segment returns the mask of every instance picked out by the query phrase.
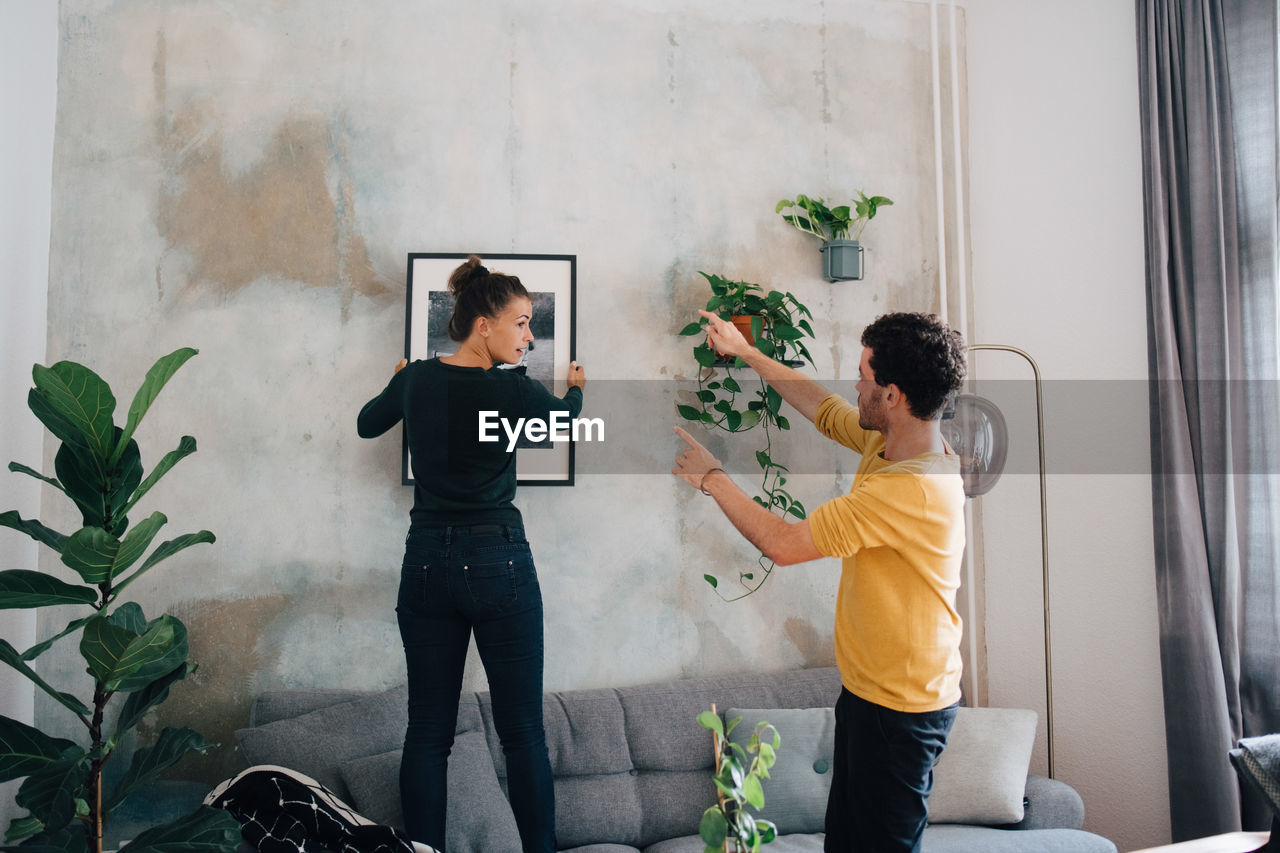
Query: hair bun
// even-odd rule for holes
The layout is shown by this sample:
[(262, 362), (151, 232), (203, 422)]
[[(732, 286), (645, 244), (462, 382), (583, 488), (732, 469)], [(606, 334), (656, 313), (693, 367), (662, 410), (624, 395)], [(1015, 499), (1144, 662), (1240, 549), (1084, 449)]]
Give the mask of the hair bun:
[(477, 278), (486, 276), (490, 273), (485, 266), (477, 264), (472, 271), (472, 277)]

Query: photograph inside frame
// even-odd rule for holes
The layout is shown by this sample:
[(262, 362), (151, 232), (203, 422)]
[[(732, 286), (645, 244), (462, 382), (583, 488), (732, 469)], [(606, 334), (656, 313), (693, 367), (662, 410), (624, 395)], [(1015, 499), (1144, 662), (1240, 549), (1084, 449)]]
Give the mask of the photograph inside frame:
[[(498, 369), (520, 370), (558, 396), (565, 392), (565, 379), (575, 351), (575, 319), (576, 255), (551, 255), (479, 254), (489, 270), (518, 277), (529, 293), (533, 308), (529, 326), (534, 339), (519, 365), (498, 365)], [(411, 253), (408, 258), (405, 356), (411, 361), (446, 356), (456, 352), (457, 343), (450, 338), (447, 328), (454, 301), (447, 288), (448, 277), (471, 253)], [(574, 480), (574, 450), (572, 442), (552, 442), (549, 437), (535, 443), (522, 436), (517, 444), (519, 485), (572, 485)], [(413, 484), (407, 442), (403, 451), (403, 483)]]

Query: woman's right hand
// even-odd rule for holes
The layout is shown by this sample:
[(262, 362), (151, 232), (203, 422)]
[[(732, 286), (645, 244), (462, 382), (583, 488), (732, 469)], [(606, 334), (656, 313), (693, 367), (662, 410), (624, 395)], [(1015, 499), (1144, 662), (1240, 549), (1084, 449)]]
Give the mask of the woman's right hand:
[(571, 387), (585, 388), (585, 375), (584, 368), (575, 361), (571, 362), (566, 384)]

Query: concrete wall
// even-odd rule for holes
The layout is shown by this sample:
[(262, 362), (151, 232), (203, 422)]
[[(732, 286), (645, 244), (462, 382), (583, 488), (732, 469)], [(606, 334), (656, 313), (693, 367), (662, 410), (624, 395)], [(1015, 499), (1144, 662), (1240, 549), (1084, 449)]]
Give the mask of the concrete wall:
[[(0, 133), (0, 289), (0, 452), (0, 465), (15, 459), (31, 464), (40, 462), (43, 430), (25, 407), (26, 390), (30, 387), (30, 365), (44, 361), (52, 154), (56, 98), (57, 10), (54, 4), (7, 1), (2, 5), (5, 25), (0, 30), (0, 115), (4, 116), (5, 132)], [(0, 476), (0, 510), (18, 509), (24, 518), (39, 516), (40, 490), (38, 481), (4, 471)], [(33, 713), (33, 690), (30, 682), (5, 667), (0, 668), (0, 714), (30, 723)], [(38, 558), (37, 545), (25, 537), (5, 534), (0, 541), (0, 570), (36, 568)], [(36, 640), (34, 612), (4, 609), (0, 614), (0, 635), (17, 648), (27, 648)], [(0, 832), (22, 813), (13, 803), (20, 782), (0, 784)]]
[[(200, 670), (145, 728), (179, 718), (227, 744), (257, 691), (274, 686), (388, 687), (404, 677), (393, 606), (411, 491), (400, 485), (399, 435), (363, 442), (353, 432), (357, 409), (383, 386), (403, 347), (405, 255), (412, 251), (552, 252), (578, 255), (578, 356), (592, 379), (665, 386), (694, 372), (689, 340), (675, 335), (708, 296), (699, 268), (791, 289), (817, 314), (817, 373), (829, 379), (854, 375), (860, 327), (883, 309), (937, 309), (929, 7), (886, 0), (796, 4), (780, 19), (774, 3), (647, 2), (453, 5), (105, 2), (63, 2), (49, 303), (49, 355), (95, 364), (126, 402), (154, 358), (184, 344), (201, 349), (159, 398), (138, 436), (148, 466), (187, 432), (200, 446), (146, 500), (171, 518), (165, 536), (207, 527), (219, 540), (178, 556), (133, 588), (149, 614), (169, 608), (187, 623)], [(756, 559), (708, 501), (669, 475), (677, 416), (669, 396), (635, 440), (657, 462), (641, 473), (582, 475), (574, 488), (526, 488), (520, 495), (547, 598), (547, 687), (587, 687), (758, 667), (764, 671), (830, 663), (836, 561), (789, 569), (751, 600), (727, 606), (702, 581), (704, 571), (732, 575)], [(870, 278), (858, 285), (822, 282), (817, 244), (774, 215), (776, 200), (800, 192), (849, 196), (861, 186), (897, 201), (868, 230)], [(804, 486), (811, 506), (847, 487), (848, 480), (828, 471)], [(227, 750), (188, 771), (212, 780), (227, 774), (234, 759)], [(83, 666), (71, 653), (48, 663), (73, 679)], [(50, 519), (67, 518), (51, 494), (43, 507)], [(468, 687), (484, 685), (480, 667), (471, 667)]]
[[(159, 400), (140, 437), (147, 466), (189, 432), (201, 445), (147, 501), (172, 519), (166, 535), (209, 527), (220, 540), (176, 558), (136, 588), (149, 613), (171, 608), (188, 622), (201, 671), (148, 726), (181, 720), (228, 744), (254, 692), (271, 685), (385, 686), (403, 677), (391, 605), (409, 494), (398, 482), (399, 440), (358, 441), (353, 413), (381, 384), (402, 348), (404, 255), (409, 251), (570, 252), (579, 255), (579, 355), (591, 377), (663, 383), (692, 373), (686, 341), (673, 336), (702, 298), (698, 268), (791, 288), (819, 314), (818, 376), (837, 380), (854, 374), (859, 326), (883, 309), (939, 308), (927, 3), (790, 4), (781, 20), (775, 4), (646, 2), (405, 12), (404, 4), (223, 4), (65, 1), (62, 8), (48, 359), (79, 358), (99, 368), (126, 402), (154, 357), (184, 344), (202, 348)], [(979, 338), (1025, 345), (1057, 379), (1143, 377), (1140, 206), (1131, 7), (1094, 0), (1085, 15), (1064, 4), (972, 0), (960, 20), (968, 30), (971, 248), (970, 306)], [(656, 677), (829, 664), (835, 563), (786, 569), (753, 599), (726, 606), (708, 592), (701, 572), (731, 573), (753, 558), (708, 504), (660, 470), (651, 475), (583, 475), (573, 489), (525, 489), (521, 495), (548, 598), (548, 687), (638, 683)], [(1130, 849), (1168, 839), (1146, 479), (1057, 476), (1051, 489), (1058, 773), (1084, 792), (1091, 827)], [(982, 506), (992, 587), (986, 598), (990, 702), (1041, 707), (1039, 590), (1001, 576), (1001, 559), (1037, 577), (1037, 521), (1017, 515), (1035, 495), (1006, 485)], [(897, 200), (870, 229), (872, 276), (858, 285), (827, 286), (817, 275), (815, 247), (772, 216), (773, 202), (800, 190), (845, 194), (861, 186)], [(1054, 265), (1063, 232), (1094, 240), (1093, 278)], [(798, 478), (810, 506), (848, 485), (842, 474)], [(658, 417), (646, 453), (669, 457), (668, 421)], [(7, 312), (4, 354), (20, 364), (19, 399), (33, 355), (11, 350)], [(1069, 201), (1083, 182), (1111, 202), (1102, 208)], [(227, 767), (226, 751), (187, 772), (213, 779)], [(1083, 348), (1081, 330), (1101, 329), (1105, 344)], [(22, 458), (5, 429), (3, 458)], [(636, 332), (636, 311), (658, 318)], [(74, 681), (76, 663), (54, 662)], [(483, 685), (473, 659), (469, 687)]]

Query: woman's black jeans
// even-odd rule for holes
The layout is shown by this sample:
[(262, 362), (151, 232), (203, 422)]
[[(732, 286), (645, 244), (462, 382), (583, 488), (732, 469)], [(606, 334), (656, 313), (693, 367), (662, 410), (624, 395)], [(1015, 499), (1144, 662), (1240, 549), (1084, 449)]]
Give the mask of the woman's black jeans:
[(488, 678), (495, 726), (505, 755), (509, 797), (525, 853), (552, 853), (555, 849), (554, 789), (542, 719), (543, 613), (540, 590), (530, 549), (522, 528), (495, 524), (411, 530), (407, 538), (396, 612), (407, 659), (409, 719), (399, 777), (406, 830), (412, 839), (445, 850), (447, 759), (453, 745), (464, 666), (472, 631)]

